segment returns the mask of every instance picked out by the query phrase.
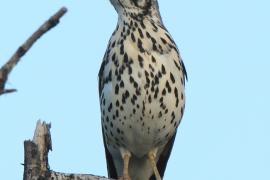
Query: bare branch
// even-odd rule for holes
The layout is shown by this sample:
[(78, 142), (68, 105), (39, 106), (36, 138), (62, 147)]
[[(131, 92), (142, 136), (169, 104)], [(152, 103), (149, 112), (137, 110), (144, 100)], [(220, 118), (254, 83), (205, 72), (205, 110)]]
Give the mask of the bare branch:
[(10, 93), (16, 92), (18, 90), (14, 89), (3, 89), (5, 90), (0, 90), (0, 95)]
[(108, 179), (104, 177), (92, 175), (90, 174), (72, 174), (56, 172), (49, 169), (48, 156), (49, 150), (53, 149), (52, 148), (50, 130), (51, 125), (44, 122), (38, 121), (36, 127), (35, 133), (32, 141), (29, 140), (24, 142), (25, 155), (24, 166), (24, 175), (23, 180), (36, 180), (40, 179), (49, 180), (53, 179), (56, 180), (106, 180), (111, 180), (113, 179)]
[(51, 17), (42, 25), (40, 26), (38, 30), (37, 30), (27, 39), (25, 43), (20, 46), (17, 50), (7, 62), (7, 63), (2, 66), (0, 70), (0, 95), (7, 93), (10, 93), (15, 91), (17, 91), (13, 89), (9, 89), (7, 90), (5, 89), (5, 85), (7, 81), (8, 77), (10, 73), (14, 67), (20, 60), (22, 56), (26, 53), (39, 38), (47, 32), (58, 24), (60, 19), (67, 11), (68, 10), (64, 7), (63, 7), (58, 11)]

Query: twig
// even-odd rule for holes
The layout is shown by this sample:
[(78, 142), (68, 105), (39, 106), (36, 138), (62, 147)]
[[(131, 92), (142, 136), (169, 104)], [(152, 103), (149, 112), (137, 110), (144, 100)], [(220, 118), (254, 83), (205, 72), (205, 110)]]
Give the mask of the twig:
[(23, 180), (36, 180), (40, 179), (45, 180), (72, 180), (111, 180), (113, 179), (108, 179), (104, 177), (87, 174), (71, 174), (56, 172), (49, 169), (48, 156), (49, 150), (53, 149), (52, 148), (50, 130), (51, 125), (44, 122), (38, 121), (36, 127), (35, 133), (32, 141), (29, 140), (24, 142), (25, 155), (24, 166), (24, 175)]
[(8, 77), (10, 73), (14, 67), (20, 60), (21, 58), (32, 46), (40, 37), (58, 24), (61, 17), (67, 12), (67, 8), (63, 7), (59, 10), (42, 25), (27, 39), (25, 43), (20, 46), (17, 50), (7, 62), (7, 63), (2, 66), (0, 70), (0, 95), (7, 93), (10, 93), (16, 91), (15, 89), (5, 89), (5, 85), (7, 81)]

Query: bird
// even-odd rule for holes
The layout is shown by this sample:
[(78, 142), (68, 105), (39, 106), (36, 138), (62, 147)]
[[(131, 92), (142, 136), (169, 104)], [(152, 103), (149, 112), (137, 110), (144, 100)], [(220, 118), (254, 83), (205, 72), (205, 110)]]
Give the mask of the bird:
[(102, 132), (107, 166), (108, 174), (109, 178), (124, 180), (161, 180), (164, 176), (165, 171), (174, 143), (178, 127), (181, 121), (185, 107), (185, 82), (187, 79), (187, 73), (178, 49), (174, 40), (164, 25), (161, 17), (157, 0), (110, 0), (118, 15), (118, 20), (117, 25), (110, 39), (98, 73), (99, 85), (99, 94)]

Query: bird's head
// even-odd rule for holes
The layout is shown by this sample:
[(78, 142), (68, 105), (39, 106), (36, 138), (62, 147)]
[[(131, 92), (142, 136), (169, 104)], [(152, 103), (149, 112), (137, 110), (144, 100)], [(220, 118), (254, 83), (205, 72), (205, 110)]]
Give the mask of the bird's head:
[(146, 16), (150, 16), (160, 18), (158, 4), (157, 0), (110, 0), (112, 4), (116, 10), (119, 15), (129, 15), (135, 17), (140, 17), (142, 18)]

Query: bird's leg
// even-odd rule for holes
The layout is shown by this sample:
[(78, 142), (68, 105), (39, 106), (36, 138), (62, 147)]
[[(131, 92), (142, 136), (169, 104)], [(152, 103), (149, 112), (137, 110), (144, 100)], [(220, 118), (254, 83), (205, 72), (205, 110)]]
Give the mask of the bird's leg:
[(123, 180), (131, 180), (129, 176), (129, 174), (128, 170), (129, 164), (130, 154), (125, 154), (123, 158), (124, 163), (123, 172)]
[(153, 150), (148, 153), (148, 157), (150, 161), (151, 165), (152, 168), (156, 178), (156, 180), (161, 180), (161, 178), (156, 165), (156, 159), (157, 149)]
[(122, 180), (131, 180), (131, 178), (130, 178), (128, 170), (129, 166), (129, 162), (131, 155), (131, 153), (130, 152), (126, 150), (120, 149), (121, 155), (122, 155), (123, 163), (123, 173), (121, 178), (119, 179)]

